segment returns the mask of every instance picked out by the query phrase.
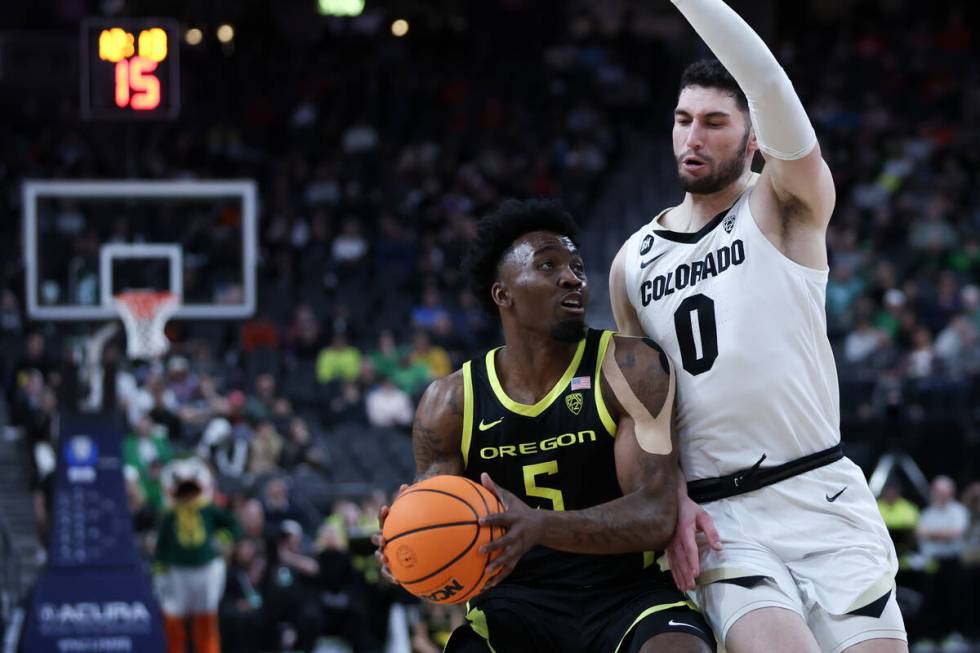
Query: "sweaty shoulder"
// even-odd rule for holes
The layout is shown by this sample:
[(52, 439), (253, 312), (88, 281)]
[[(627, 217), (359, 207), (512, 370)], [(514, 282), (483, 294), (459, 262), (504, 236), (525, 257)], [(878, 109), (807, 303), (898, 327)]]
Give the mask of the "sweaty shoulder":
[(615, 362), (633, 393), (651, 415), (655, 416), (659, 414), (668, 398), (671, 370), (668, 358), (660, 346), (648, 337), (637, 337), (615, 334), (613, 338)]

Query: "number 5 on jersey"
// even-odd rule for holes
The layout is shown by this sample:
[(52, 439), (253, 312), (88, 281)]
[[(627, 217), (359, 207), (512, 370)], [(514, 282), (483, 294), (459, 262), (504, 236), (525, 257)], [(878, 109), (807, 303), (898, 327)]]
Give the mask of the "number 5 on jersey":
[(541, 475), (554, 475), (558, 473), (558, 464), (555, 460), (542, 463), (527, 465), (523, 466), (523, 473), (525, 488), (525, 492), (528, 497), (537, 497), (551, 501), (553, 511), (565, 511), (563, 493), (557, 489), (537, 485), (537, 477)]

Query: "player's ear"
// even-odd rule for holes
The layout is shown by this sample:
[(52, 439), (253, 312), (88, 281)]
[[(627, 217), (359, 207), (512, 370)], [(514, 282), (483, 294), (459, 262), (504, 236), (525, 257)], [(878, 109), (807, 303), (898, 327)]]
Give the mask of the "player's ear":
[(501, 307), (510, 307), (512, 304), (512, 298), (508, 288), (504, 282), (496, 281), (491, 288), (491, 296), (496, 304)]
[(746, 153), (752, 155), (759, 150), (759, 146), (754, 128), (750, 123), (749, 128), (749, 133), (746, 146)]

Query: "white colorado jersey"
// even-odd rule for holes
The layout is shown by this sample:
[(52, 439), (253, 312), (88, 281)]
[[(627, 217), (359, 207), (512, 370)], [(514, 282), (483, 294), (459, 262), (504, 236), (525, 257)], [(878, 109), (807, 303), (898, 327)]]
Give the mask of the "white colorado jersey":
[(682, 464), (689, 481), (725, 475), (754, 465), (765, 453), (765, 466), (780, 464), (833, 446), (839, 442), (839, 391), (834, 359), (826, 331), (825, 294), (828, 272), (800, 266), (783, 255), (761, 232), (749, 208), (750, 189), (731, 207), (694, 234), (665, 231), (658, 222), (663, 213), (628, 239), (624, 269), (628, 295), (646, 334), (662, 346), (675, 367), (678, 381), (676, 419)]

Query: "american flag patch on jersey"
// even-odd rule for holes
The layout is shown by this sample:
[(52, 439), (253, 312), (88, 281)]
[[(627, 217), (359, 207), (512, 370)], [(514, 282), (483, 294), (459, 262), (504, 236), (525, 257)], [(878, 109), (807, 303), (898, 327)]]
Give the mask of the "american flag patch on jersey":
[(583, 376), (585, 377), (576, 377), (572, 379), (570, 389), (573, 391), (577, 390), (590, 389), (591, 387), (591, 377)]

